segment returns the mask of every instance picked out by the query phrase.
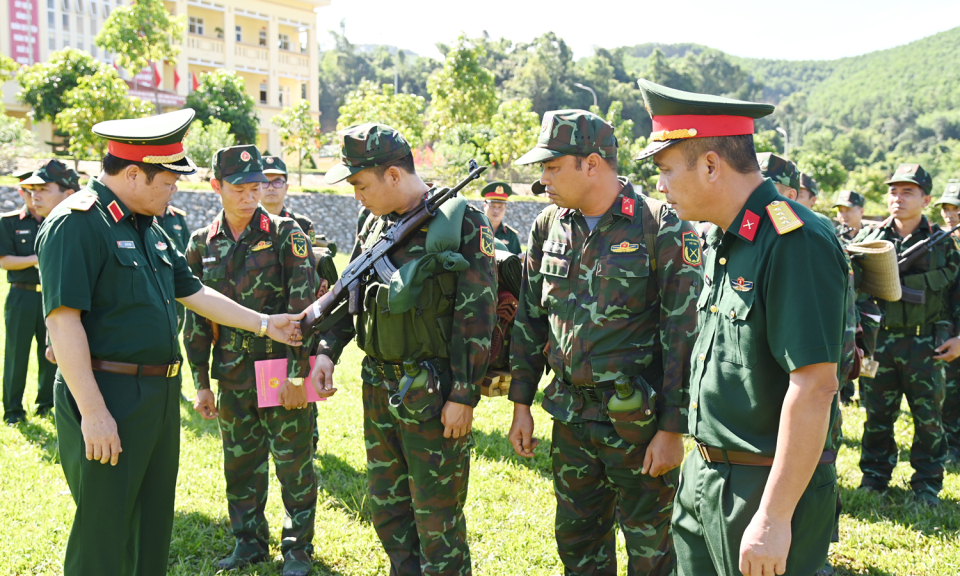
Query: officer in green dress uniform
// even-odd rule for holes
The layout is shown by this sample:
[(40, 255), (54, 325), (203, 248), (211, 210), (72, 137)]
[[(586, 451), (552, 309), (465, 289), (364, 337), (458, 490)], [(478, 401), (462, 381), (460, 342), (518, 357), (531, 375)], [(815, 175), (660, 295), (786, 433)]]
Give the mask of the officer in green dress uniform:
[(7, 278), (11, 285), (4, 308), (5, 331), (3, 389), (4, 422), (10, 424), (22, 421), (26, 415), (22, 405), (32, 341), (36, 340), (38, 369), (37, 415), (44, 416), (53, 409), (53, 381), (56, 368), (45, 356), (47, 331), (44, 321), (38, 264), (34, 245), (41, 222), (59, 202), (79, 189), (79, 175), (58, 160), (52, 160), (35, 172), (20, 173), (20, 192), (26, 203), (21, 209), (0, 216), (0, 266), (7, 270)]
[(697, 452), (686, 458), (673, 514), (673, 534), (681, 576), (786, 574), (792, 576), (810, 576), (824, 565), (833, 529), (837, 495), (834, 435), (828, 434), (837, 416), (838, 367), (845, 335), (849, 269), (832, 229), (803, 206), (780, 195), (773, 181), (762, 177), (753, 148), (754, 120), (772, 113), (774, 106), (673, 90), (641, 79), (639, 83), (653, 126), (650, 143), (638, 158), (652, 157), (661, 172), (657, 187), (682, 220), (713, 222), (705, 242), (709, 245), (704, 270), (704, 289), (697, 302), (698, 334), (692, 356), (688, 426), (697, 443)]
[[(496, 319), (496, 277), (493, 232), (486, 217), (461, 197), (446, 201), (424, 228), (410, 235), (389, 254), (398, 270), (388, 283), (376, 276), (364, 287), (363, 310), (356, 319), (356, 332), (349, 314), (317, 336), (320, 343), (312, 381), (320, 395), (332, 395), (334, 363), (355, 332), (358, 346), (366, 353), (361, 369), (368, 484), (373, 525), (391, 563), (390, 574), (398, 576), (453, 574), (471, 575), (471, 560), (466, 538), (464, 507), (468, 490), (473, 413), (489, 361), (491, 339)], [(353, 259), (372, 245), (389, 225), (422, 203), (431, 189), (417, 176), (409, 144), (398, 131), (381, 124), (362, 124), (340, 131), (341, 161), (324, 178), (329, 185), (345, 179), (354, 187), (355, 198), (370, 211), (353, 252)]]
[[(960, 356), (960, 339), (956, 335), (960, 326), (960, 300), (956, 296), (960, 274), (960, 253), (952, 242), (946, 241), (935, 246), (899, 277), (903, 286), (921, 293), (922, 297), (894, 302), (876, 299), (883, 314), (874, 359), (880, 363), (875, 378), (862, 380), (862, 403), (866, 409), (860, 466), (863, 473), (860, 488), (866, 491), (880, 492), (888, 487), (899, 453), (894, 435), (894, 425), (899, 414), (902, 397), (906, 396), (913, 416), (914, 436), (909, 459), (914, 470), (910, 483), (917, 502), (937, 507), (942, 486), (946, 445), (943, 438), (942, 407), (944, 400), (944, 366)], [(932, 177), (918, 164), (901, 164), (888, 181), (887, 202), (891, 217), (878, 227), (864, 230), (856, 237), (855, 242), (887, 240), (894, 244), (898, 255), (939, 230), (939, 226), (928, 221), (923, 212), (931, 201)]]
[(862, 220), (864, 212), (865, 198), (860, 194), (856, 192), (848, 190), (843, 190), (838, 193), (837, 199), (832, 206), (837, 209), (837, 234), (841, 244), (845, 246), (850, 243), (862, 228)]
[(508, 251), (514, 254), (518, 254), (522, 252), (521, 244), (517, 230), (511, 227), (504, 222), (509, 197), (514, 194), (508, 183), (504, 182), (491, 182), (481, 189), (480, 193), (484, 200), (484, 212), (494, 229), (496, 238), (502, 241)]
[[(162, 215), (156, 217), (157, 221), (170, 238), (178, 251), (184, 254), (190, 235), (190, 231), (186, 221), (186, 212), (169, 204)], [(178, 334), (183, 328), (185, 313), (185, 308), (178, 302), (176, 306), (178, 322)]]
[(113, 575), (147, 576), (166, 574), (173, 518), (180, 435), (180, 364), (175, 301), (213, 320), (292, 345), (299, 342), (298, 314), (267, 316), (242, 307), (201, 284), (153, 217), (163, 213), (181, 175), (194, 173), (196, 167), (185, 156), (181, 140), (195, 114), (189, 109), (148, 118), (110, 121), (94, 125), (94, 133), (110, 141), (101, 174), (89, 180), (87, 188), (58, 205), (41, 228), (36, 244), (41, 276), (44, 312), (59, 366), (54, 387), (56, 423), (61, 464), (76, 507), (62, 571), (66, 576)]
[[(554, 205), (539, 213), (530, 235), (511, 350), (513, 380), (508, 394), (515, 407), (509, 438), (518, 456), (533, 457), (533, 420), (530, 411), (546, 364), (555, 376), (544, 392), (543, 407), (553, 418), (551, 457), (556, 501), (555, 538), (565, 574), (617, 574), (616, 531), (618, 523), (626, 539), (628, 575), (673, 575), (676, 564), (669, 532), (671, 504), (675, 496), (683, 454), (690, 350), (696, 333), (696, 298), (702, 286), (702, 259), (699, 239), (691, 223), (681, 222), (665, 203), (639, 195), (630, 182), (617, 176), (617, 143), (613, 126), (595, 114), (580, 110), (547, 111), (536, 147), (515, 162), (519, 164), (542, 163), (541, 182)], [(624, 405), (625, 399), (642, 400), (635, 405)]]
[[(945, 391), (942, 412), (944, 435), (946, 446), (946, 462), (953, 464), (960, 462), (960, 362), (955, 361), (945, 364)], [(941, 197), (933, 203), (939, 207), (941, 216), (947, 228), (953, 228), (960, 224), (960, 182), (951, 179), (947, 185)], [(953, 234), (953, 242), (960, 250), (960, 229)]]

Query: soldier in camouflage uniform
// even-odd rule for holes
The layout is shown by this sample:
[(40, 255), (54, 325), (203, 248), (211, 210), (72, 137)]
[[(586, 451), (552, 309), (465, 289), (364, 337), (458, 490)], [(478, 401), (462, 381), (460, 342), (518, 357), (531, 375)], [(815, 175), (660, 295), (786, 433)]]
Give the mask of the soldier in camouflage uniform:
[[(392, 575), (445, 574), (469, 575), (472, 571), (463, 508), (467, 495), (470, 461), (472, 416), (488, 364), (496, 307), (496, 278), (493, 232), (485, 216), (460, 198), (448, 200), (426, 226), (400, 243), (389, 256), (398, 269), (389, 285), (376, 276), (364, 287), (362, 307), (354, 328), (350, 314), (320, 334), (313, 384), (321, 395), (331, 395), (334, 363), (356, 332), (358, 346), (366, 353), (361, 369), (368, 484), (374, 527), (390, 560)], [(381, 124), (361, 124), (340, 132), (341, 162), (325, 175), (328, 185), (345, 180), (354, 187), (355, 197), (370, 213), (362, 227), (352, 258), (371, 246), (388, 226), (421, 204), (430, 190), (416, 173), (410, 148), (400, 132)], [(405, 360), (415, 362), (431, 376), (425, 385), (401, 391)]]
[[(612, 126), (597, 115), (579, 109), (546, 112), (536, 148), (517, 160), (517, 164), (543, 163), (541, 183), (554, 204), (539, 214), (530, 235), (511, 352), (513, 381), (508, 396), (515, 404), (510, 440), (518, 455), (531, 457), (535, 443), (530, 410), (546, 363), (556, 375), (544, 393), (543, 408), (553, 417), (552, 456), (556, 503), (555, 537), (566, 574), (616, 574), (616, 522), (626, 538), (629, 574), (669, 575), (676, 567), (669, 530), (672, 501), (676, 493), (686, 425), (690, 349), (695, 336), (696, 318), (695, 302), (702, 285), (700, 240), (690, 223), (680, 221), (664, 203), (640, 195), (626, 179), (617, 177), (617, 143)], [(607, 408), (619, 377), (630, 378), (635, 388), (655, 391), (655, 420), (647, 419), (648, 435), (627, 439), (618, 434)]]
[[(311, 415), (303, 382), (309, 374), (309, 341), (300, 348), (277, 346), (270, 340), (220, 325), (216, 338), (210, 323), (190, 312), (183, 340), (198, 389), (195, 407), (205, 419), (219, 418), (223, 447), (229, 517), (236, 544), (234, 551), (218, 563), (221, 569), (232, 569), (267, 558), (269, 532), (264, 513), (268, 489), (268, 456), (272, 454), (286, 513), (281, 542), (285, 576), (301, 576), (310, 573), (317, 489), (311, 449)], [(294, 220), (270, 215), (258, 204), (265, 180), (259, 151), (252, 145), (222, 149), (214, 155), (214, 190), (220, 195), (224, 208), (210, 225), (193, 232), (185, 255), (193, 273), (230, 299), (266, 313), (303, 311), (313, 300), (318, 282), (309, 258), (310, 242)], [(288, 364), (288, 379), (278, 385), (282, 406), (265, 408), (258, 407), (254, 361), (286, 357)], [(210, 348), (213, 352), (212, 375), (220, 385), (215, 403), (210, 386)]]
[[(942, 418), (946, 448), (946, 458), (948, 463), (960, 463), (960, 361), (954, 361), (945, 365), (945, 391), (942, 412)], [(940, 212), (947, 228), (953, 228), (960, 224), (960, 183), (952, 179), (948, 184), (943, 194), (934, 204), (940, 208)], [(960, 251), (960, 229), (954, 235), (952, 241)], [(955, 299), (960, 295), (954, 294)]]
[(800, 187), (798, 191), (797, 201), (811, 210), (814, 210), (820, 190), (816, 181), (811, 177), (804, 173), (800, 173)]
[(864, 212), (865, 198), (860, 194), (856, 192), (847, 190), (843, 190), (838, 193), (836, 202), (832, 206), (837, 209), (837, 218), (839, 222), (837, 229), (838, 238), (841, 240), (841, 244), (845, 246), (850, 243), (859, 232), (862, 227), (862, 220)]
[[(960, 306), (953, 297), (960, 268), (960, 254), (951, 242), (940, 242), (901, 276), (901, 282), (907, 288), (924, 291), (924, 303), (878, 301), (883, 316), (875, 358), (880, 365), (875, 378), (862, 381), (867, 418), (864, 428), (860, 465), (863, 475), (860, 489), (874, 491), (885, 491), (898, 458), (894, 429), (902, 397), (906, 395), (914, 420), (914, 439), (911, 449), (911, 464), (915, 470), (910, 484), (918, 501), (933, 506), (939, 505), (938, 494), (942, 487), (945, 451), (941, 415), (944, 393), (944, 364), (960, 356), (960, 338), (954, 336), (960, 323)], [(879, 227), (861, 231), (854, 241), (888, 240), (895, 244), (898, 254), (932, 235), (940, 227), (929, 222), (921, 212), (931, 201), (932, 178), (919, 164), (901, 164), (889, 181), (888, 205), (892, 216)]]

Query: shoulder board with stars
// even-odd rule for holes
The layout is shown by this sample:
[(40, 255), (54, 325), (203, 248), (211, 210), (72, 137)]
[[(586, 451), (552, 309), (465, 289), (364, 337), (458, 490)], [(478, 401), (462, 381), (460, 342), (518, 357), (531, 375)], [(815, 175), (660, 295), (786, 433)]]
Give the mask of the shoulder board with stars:
[(21, 210), (15, 210), (13, 211), (0, 214), (0, 218), (12, 217), (17, 216), (18, 218), (21, 214)]
[(178, 214), (182, 216), (186, 216), (187, 214), (184, 210), (177, 208), (173, 206), (169, 206), (170, 211), (174, 214)]
[(98, 201), (98, 196), (89, 192), (78, 192), (67, 198), (63, 203), (65, 206), (73, 210), (87, 211)]
[(776, 200), (768, 205), (766, 209), (771, 220), (778, 234), (782, 235), (797, 229), (804, 225), (803, 221), (799, 218), (787, 202)]

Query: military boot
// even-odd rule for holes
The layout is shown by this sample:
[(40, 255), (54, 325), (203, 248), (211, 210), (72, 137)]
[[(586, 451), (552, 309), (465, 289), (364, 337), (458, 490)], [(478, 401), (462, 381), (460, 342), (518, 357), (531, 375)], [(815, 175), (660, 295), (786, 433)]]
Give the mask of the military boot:
[(312, 570), (312, 565), (309, 554), (303, 550), (292, 550), (284, 553), (284, 564), (282, 572), (283, 576), (308, 576)]
[(249, 564), (253, 564), (261, 562), (267, 559), (266, 552), (254, 543), (242, 542), (238, 542), (235, 547), (232, 553), (218, 562), (218, 567), (223, 570), (231, 570), (243, 567)]

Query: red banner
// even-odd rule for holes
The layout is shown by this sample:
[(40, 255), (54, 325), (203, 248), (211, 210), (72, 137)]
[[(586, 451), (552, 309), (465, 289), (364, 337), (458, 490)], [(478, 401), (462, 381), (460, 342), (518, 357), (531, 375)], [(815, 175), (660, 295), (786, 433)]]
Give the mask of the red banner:
[(38, 39), (39, 35), (38, 18), (39, 11), (38, 0), (9, 0), (11, 57), (19, 64), (26, 65), (31, 65), (40, 60)]

